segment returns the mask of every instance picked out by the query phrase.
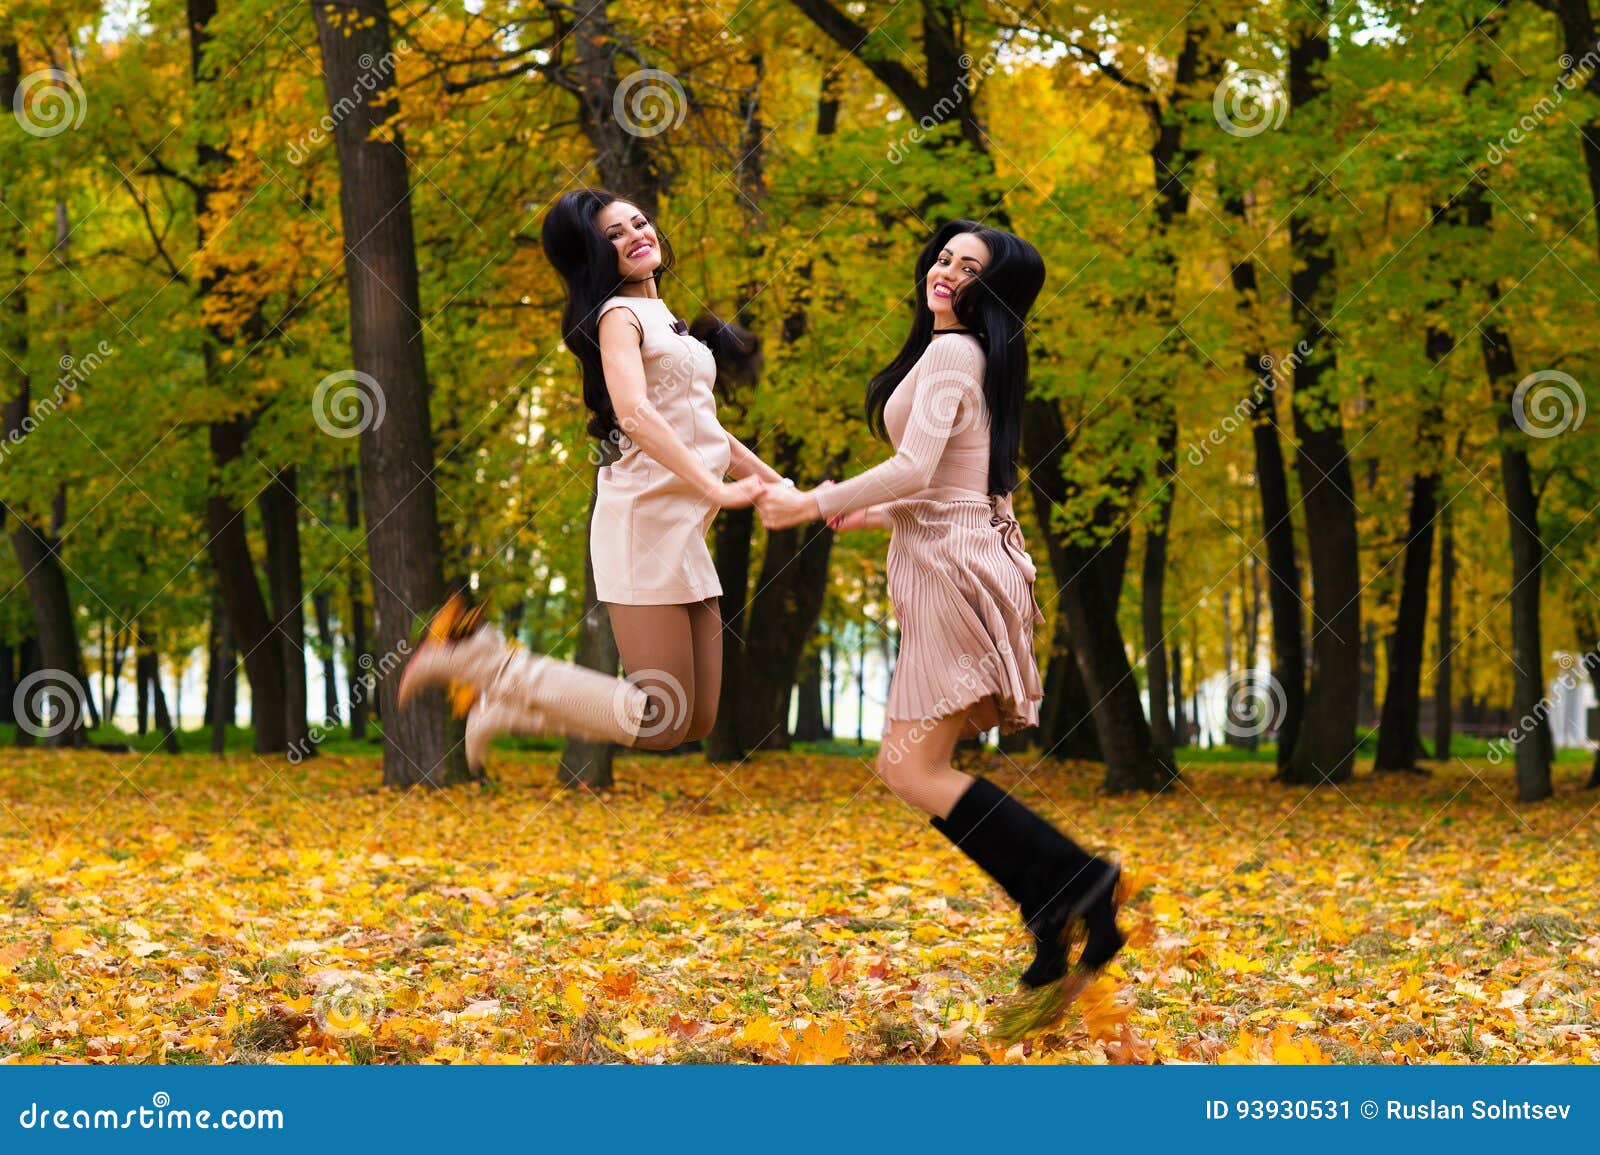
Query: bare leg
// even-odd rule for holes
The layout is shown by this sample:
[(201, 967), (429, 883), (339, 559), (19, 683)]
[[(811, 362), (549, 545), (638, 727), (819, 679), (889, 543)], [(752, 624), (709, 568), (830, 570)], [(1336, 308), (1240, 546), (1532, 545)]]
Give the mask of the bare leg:
[(945, 818), (974, 781), (971, 776), (952, 767), (950, 760), (957, 742), (968, 728), (968, 715), (964, 712), (929, 721), (891, 720), (887, 725), (877, 758), (877, 771), (886, 784), (898, 797), (934, 817)]

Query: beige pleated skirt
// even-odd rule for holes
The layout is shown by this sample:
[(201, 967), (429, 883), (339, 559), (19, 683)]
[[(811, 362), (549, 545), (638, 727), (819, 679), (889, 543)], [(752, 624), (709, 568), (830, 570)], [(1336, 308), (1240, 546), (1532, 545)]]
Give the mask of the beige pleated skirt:
[(1035, 572), (1008, 498), (988, 498), (967, 490), (933, 490), (883, 507), (893, 529), (887, 560), (888, 589), (900, 630), (899, 656), (891, 679), (886, 715), (889, 720), (930, 722), (959, 713), (970, 715), (972, 731), (999, 727), (1004, 733), (1037, 724), (1043, 690), (1033, 650), (1034, 626), (1044, 620), (1033, 594)]

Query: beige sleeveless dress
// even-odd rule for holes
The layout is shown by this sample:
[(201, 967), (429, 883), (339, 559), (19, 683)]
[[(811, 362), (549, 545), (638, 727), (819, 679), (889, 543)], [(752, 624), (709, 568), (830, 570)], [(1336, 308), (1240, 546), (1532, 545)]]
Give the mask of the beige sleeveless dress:
[[(590, 527), (590, 544), (598, 601), (628, 605), (666, 605), (694, 603), (722, 595), (722, 589), (705, 538), (718, 508), (692, 490), (687, 482), (650, 457), (623, 432), (619, 433), (620, 459), (599, 470), (596, 504)], [(641, 348), (649, 400), (711, 473), (722, 479), (732, 456), (727, 434), (718, 421), (713, 390), (717, 366), (710, 350), (702, 341), (674, 331), (675, 317), (659, 298), (612, 297), (601, 305), (596, 319), (617, 306), (631, 309), (643, 332)]]
[(963, 713), (982, 730), (998, 726), (1004, 733), (1037, 724), (1043, 690), (1033, 649), (1034, 626), (1044, 620), (1032, 591), (1036, 573), (1009, 498), (988, 494), (989, 416), (982, 388), (985, 354), (976, 337), (955, 333), (935, 336), (918, 362), (895, 389), (884, 410), (884, 425), (896, 452), (893, 458), (843, 483), (811, 491), (824, 517), (881, 504), (892, 526), (886, 581), (902, 637), (885, 713), (889, 721), (931, 721)]

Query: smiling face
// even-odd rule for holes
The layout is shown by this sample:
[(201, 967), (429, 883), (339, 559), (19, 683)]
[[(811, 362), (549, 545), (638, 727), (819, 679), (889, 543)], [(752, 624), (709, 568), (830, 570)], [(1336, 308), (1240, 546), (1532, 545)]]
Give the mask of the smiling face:
[(617, 200), (601, 209), (595, 216), (596, 227), (610, 243), (616, 255), (619, 275), (625, 281), (639, 281), (649, 276), (661, 265), (660, 246), (654, 227), (636, 206), (624, 200)]
[(957, 291), (981, 272), (991, 257), (987, 246), (975, 233), (965, 232), (954, 235), (938, 255), (928, 272), (926, 280), (926, 295), (927, 303), (935, 318), (935, 328), (958, 327), (954, 312), (954, 298)]

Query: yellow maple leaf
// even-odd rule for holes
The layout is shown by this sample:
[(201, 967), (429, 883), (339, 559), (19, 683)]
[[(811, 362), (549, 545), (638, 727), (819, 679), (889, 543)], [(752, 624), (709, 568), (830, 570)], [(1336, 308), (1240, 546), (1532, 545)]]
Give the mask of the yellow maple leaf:
[(781, 1040), (781, 1031), (775, 1021), (765, 1015), (759, 1015), (748, 1021), (735, 1038), (736, 1042), (742, 1045), (751, 1046), (759, 1049), (768, 1047)]
[(790, 1056), (790, 1062), (794, 1064), (829, 1064), (849, 1058), (850, 1050), (845, 1033), (844, 1022), (836, 1022), (825, 1030), (819, 1024), (813, 1023), (806, 1027), (795, 1041)]
[(51, 937), (51, 946), (56, 953), (63, 954), (69, 953), (83, 947), (89, 941), (87, 935), (77, 927), (68, 927), (54, 932)]

